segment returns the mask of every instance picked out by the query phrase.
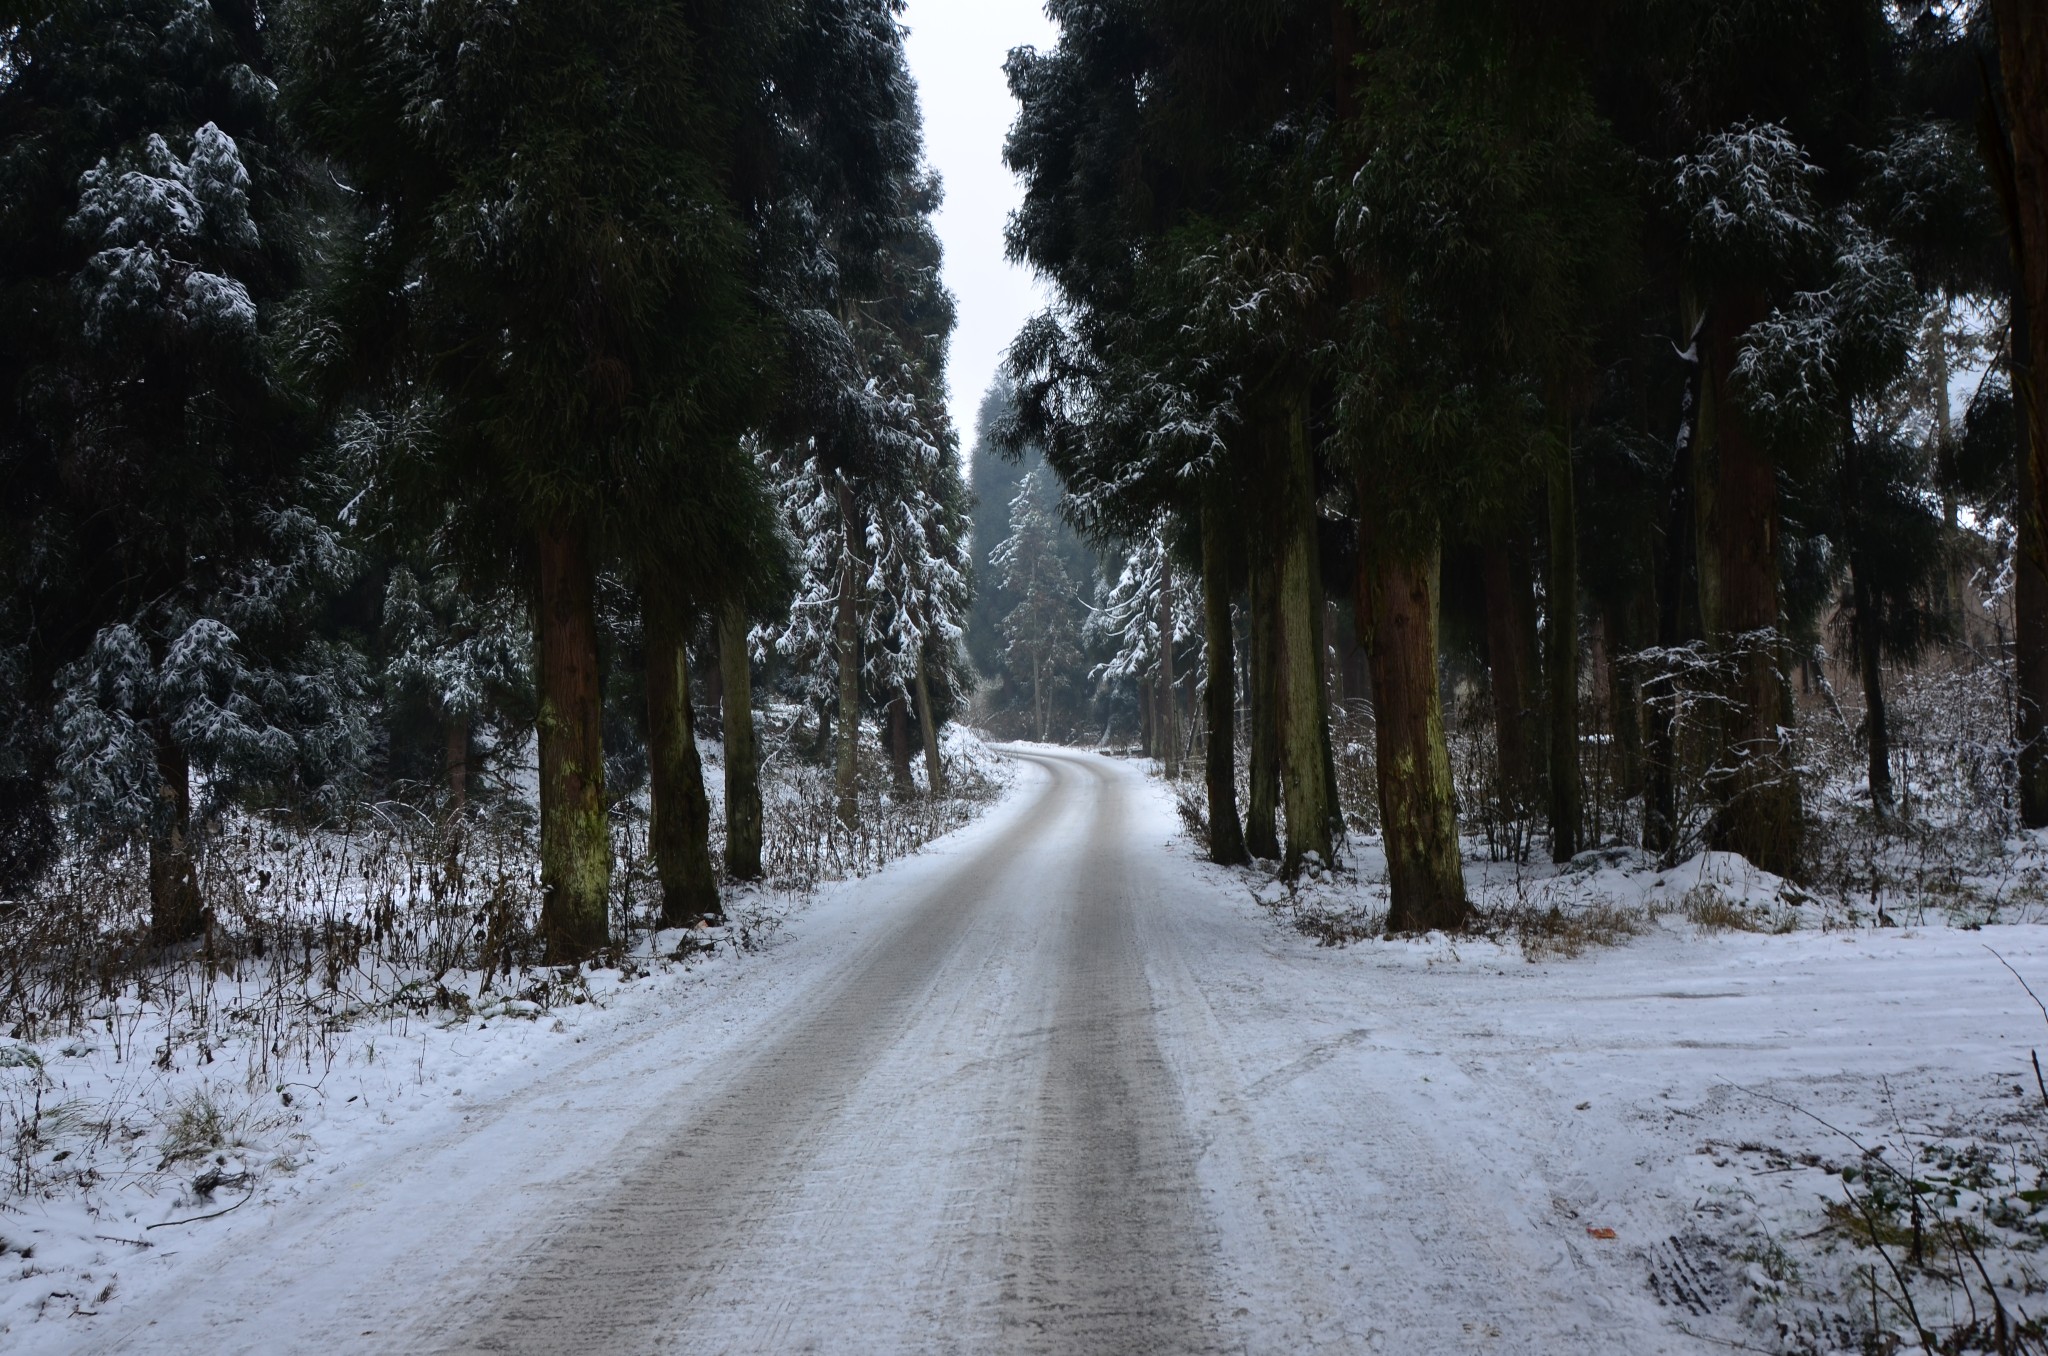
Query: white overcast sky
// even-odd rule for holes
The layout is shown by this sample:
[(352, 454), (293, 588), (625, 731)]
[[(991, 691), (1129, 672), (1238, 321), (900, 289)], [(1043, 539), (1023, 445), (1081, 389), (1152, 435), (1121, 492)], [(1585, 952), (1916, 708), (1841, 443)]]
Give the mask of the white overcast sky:
[(1029, 271), (1006, 263), (1002, 229), (1019, 196), (1016, 181), (1001, 161), (1002, 145), (1015, 110), (1001, 68), (1010, 49), (1024, 44), (1050, 49), (1057, 35), (1037, 0), (910, 0), (906, 16), (909, 61), (921, 92), (928, 158), (944, 179), (947, 198), (935, 223), (945, 250), (945, 279), (958, 300), (959, 322), (952, 344), (949, 371), (951, 410), (965, 449), (973, 442), (975, 413), (1004, 351), (1024, 320), (1044, 305)]

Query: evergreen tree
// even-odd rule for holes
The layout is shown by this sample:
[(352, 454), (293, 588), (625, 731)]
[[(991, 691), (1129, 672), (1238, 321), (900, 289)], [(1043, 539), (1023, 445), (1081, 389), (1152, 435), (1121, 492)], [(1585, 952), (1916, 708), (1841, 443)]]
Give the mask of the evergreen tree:
[(1016, 602), (1003, 620), (1007, 660), (1013, 670), (1026, 675), (1031, 697), (1035, 739), (1048, 739), (1056, 689), (1079, 664), (1079, 598), (1057, 549), (1056, 520), (1048, 474), (1040, 470), (1026, 477), (1010, 507), (1010, 535), (992, 552), (991, 561), (1004, 589)]
[[(218, 794), (237, 784), (282, 787), (340, 781), (360, 763), (360, 664), (309, 631), (306, 593), (331, 587), (350, 564), (329, 529), (295, 504), (310, 501), (299, 457), (319, 436), (276, 374), (273, 337), (302, 260), (293, 162), (279, 143), (265, 29), (253, 7), (196, 0), (92, 0), (29, 11), (0, 37), (0, 394), (0, 465), (9, 484), (6, 621), (22, 724), (10, 731), (11, 761), (49, 783), (60, 743), (74, 825), (148, 841), (154, 938), (178, 942), (204, 927), (193, 862), (192, 767), (199, 765)], [(33, 822), (38, 797), (14, 800)]]

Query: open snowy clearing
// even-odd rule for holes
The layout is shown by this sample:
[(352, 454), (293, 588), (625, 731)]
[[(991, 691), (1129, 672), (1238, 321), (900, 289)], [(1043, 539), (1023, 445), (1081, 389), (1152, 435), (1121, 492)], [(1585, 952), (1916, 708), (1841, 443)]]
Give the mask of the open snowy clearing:
[[(467, 1064), (415, 1056), (401, 1039), (332, 1077), (360, 1084), (356, 1102), (325, 1092), (336, 1125), (307, 1169), (219, 1218), (154, 1232), (103, 1211), (95, 1257), (43, 1259), (72, 1301), (6, 1311), (10, 1352), (672, 1351), (969, 1352), (1684, 1352), (1823, 1342), (1830, 1317), (1806, 1301), (1847, 1247), (1825, 1233), (1824, 1201), (1843, 1197), (1832, 1163), (1859, 1155), (1814, 1116), (1870, 1145), (1924, 1126), (2039, 1124), (2029, 1049), (2048, 1042), (2041, 1013), (1984, 942), (2029, 976), (2048, 975), (2048, 928), (1707, 935), (1671, 916), (1625, 946), (1535, 965), (1491, 942), (1368, 943), (1335, 950), (1278, 927), (1234, 875), (1196, 862), (1164, 789), (1129, 763), (1027, 746), (1017, 787), (987, 818), (876, 876), (834, 888), (778, 935), (766, 959), (619, 992), (532, 1025), (476, 1031)], [(75, 1218), (38, 1217), (0, 1214), (11, 1247), (77, 1233)], [(43, 1267), (8, 1252), (5, 1293), (24, 1296)]]

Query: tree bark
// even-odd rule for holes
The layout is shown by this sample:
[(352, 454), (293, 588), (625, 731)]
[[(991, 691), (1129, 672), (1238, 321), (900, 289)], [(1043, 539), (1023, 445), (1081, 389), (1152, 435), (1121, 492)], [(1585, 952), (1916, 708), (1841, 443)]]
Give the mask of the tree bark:
[(154, 741), (159, 784), (159, 809), (157, 825), (149, 840), (150, 940), (158, 946), (174, 945), (204, 935), (207, 920), (191, 849), (191, 800), (189, 759), (167, 731), (157, 730)]
[(1279, 561), (1278, 628), (1281, 738), (1281, 788), (1286, 820), (1285, 869), (1292, 873), (1312, 854), (1326, 866), (1335, 865), (1335, 807), (1329, 796), (1329, 741), (1321, 657), (1317, 649), (1317, 613), (1322, 605), (1312, 467), (1307, 440), (1305, 396), (1291, 398), (1278, 454)]
[(459, 813), (466, 807), (469, 762), (470, 758), (470, 725), (467, 717), (451, 715), (445, 719), (445, 768), (449, 792), (449, 804), (452, 811)]
[(1205, 501), (1201, 526), (1207, 682), (1204, 695), (1207, 731), (1206, 772), (1210, 860), (1226, 866), (1250, 861), (1236, 799), (1235, 774), (1235, 643), (1231, 604), (1231, 586), (1224, 511), (1211, 494)]
[(1251, 694), (1248, 811), (1246, 827), (1247, 850), (1257, 859), (1270, 860), (1281, 858), (1278, 829), (1280, 786), (1279, 648), (1277, 566), (1271, 541), (1254, 541), (1251, 574), (1251, 632), (1249, 662)]
[(1534, 599), (1527, 564), (1504, 545), (1494, 545), (1482, 552), (1482, 569), (1486, 603), (1485, 623), (1494, 717), (1496, 722), (1499, 795), (1511, 814), (1518, 816), (1531, 802), (1536, 781), (1531, 731), (1537, 715), (1534, 693)]
[(1992, 0), (2005, 99), (2003, 120), (1987, 104), (1984, 149), (2004, 213), (2014, 273), (2010, 363), (2019, 428), (2017, 455), (2019, 512), (2015, 591), (2016, 713), (2020, 818), (2026, 828), (2048, 827), (2048, 391), (2043, 388), (2048, 366), (2048, 12), (2035, 0)]
[(858, 743), (860, 720), (860, 651), (858, 589), (860, 577), (854, 543), (856, 528), (851, 488), (842, 476), (837, 481), (843, 551), (837, 619), (838, 716), (839, 724), (835, 782), (838, 818), (844, 826), (853, 827), (858, 821)]
[(909, 713), (904, 695), (899, 691), (892, 699), (888, 708), (889, 745), (893, 788), (899, 798), (907, 798), (915, 791), (911, 770), (911, 753), (909, 743)]
[[(1455, 814), (1454, 793), (1439, 693), (1437, 624), (1440, 557), (1436, 547), (1415, 556), (1400, 556), (1362, 539), (1354, 601), (1358, 631), (1367, 642), (1375, 694), (1378, 788), (1390, 889), (1388, 931), (1397, 933), (1462, 929), (1469, 918)], [(1371, 502), (1362, 485), (1361, 502)]]
[(643, 601), (652, 814), (650, 843), (662, 894), (661, 921), (665, 927), (687, 927), (702, 917), (723, 917), (709, 843), (709, 806), (695, 734), (684, 628), (668, 604), (649, 595)]
[(1549, 448), (1546, 467), (1549, 540), (1546, 604), (1547, 629), (1545, 644), (1548, 751), (1547, 782), (1552, 861), (1568, 862), (1581, 848), (1583, 801), (1579, 741), (1580, 620), (1575, 495), (1568, 425), (1563, 425)]
[(1694, 468), (1700, 608), (1706, 634), (1720, 654), (1726, 680), (1709, 794), (1715, 807), (1708, 833), (1711, 847), (1740, 854), (1758, 867), (1785, 876), (1797, 876), (1804, 842), (1804, 808), (1787, 732), (1790, 697), (1785, 685), (1779, 620), (1778, 513), (1775, 467), (1751, 434), (1730, 388), (1742, 335), (1768, 312), (1762, 291), (1750, 289), (1719, 298), (1705, 320), (1703, 397)]
[(726, 837), (725, 866), (727, 877), (736, 880), (758, 880), (762, 874), (761, 858), (763, 813), (754, 725), (747, 617), (740, 603), (731, 600), (721, 608), (719, 625), (722, 729), (724, 741)]
[(924, 749), (928, 794), (935, 798), (943, 796), (946, 790), (942, 758), (926, 670), (925, 659), (921, 651), (915, 673), (915, 699)]
[(1173, 577), (1171, 561), (1162, 561), (1162, 580), (1159, 622), (1160, 640), (1159, 693), (1156, 707), (1160, 732), (1160, 753), (1163, 771), (1170, 780), (1179, 774), (1179, 738), (1173, 655), (1172, 587)]
[(593, 572), (584, 535), (574, 528), (550, 527), (539, 534), (539, 595), (538, 599), (540, 814), (543, 940), (548, 964), (577, 963), (608, 943), (608, 895), (612, 857), (604, 783), (602, 717)]

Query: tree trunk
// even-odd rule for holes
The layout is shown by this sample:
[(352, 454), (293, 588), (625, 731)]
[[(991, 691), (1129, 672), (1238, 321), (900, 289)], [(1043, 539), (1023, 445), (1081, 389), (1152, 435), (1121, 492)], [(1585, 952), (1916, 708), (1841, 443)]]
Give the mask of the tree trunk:
[(1739, 854), (1761, 868), (1787, 877), (1799, 874), (1805, 819), (1799, 784), (1786, 731), (1791, 697), (1785, 686), (1779, 618), (1778, 513), (1775, 468), (1748, 429), (1731, 387), (1742, 335), (1768, 312), (1763, 293), (1752, 289), (1718, 298), (1706, 320), (1703, 394), (1695, 471), (1700, 612), (1707, 635), (1720, 654), (1726, 678), (1709, 794), (1715, 806), (1709, 829), (1710, 846)]
[(695, 735), (684, 628), (668, 603), (646, 595), (643, 606), (652, 813), (650, 843), (662, 894), (661, 921), (664, 927), (687, 927), (703, 916), (723, 917), (709, 845), (709, 807)]
[(2013, 264), (2011, 368), (2019, 430), (2017, 457), (2019, 500), (2015, 594), (2016, 714), (2020, 819), (2027, 828), (2048, 827), (2048, 389), (2048, 211), (2048, 12), (2035, 0), (1992, 0), (2005, 96), (2005, 122), (1989, 107), (1984, 148), (2003, 209)]
[(1206, 766), (1210, 858), (1221, 865), (1234, 865), (1250, 861), (1236, 799), (1235, 774), (1235, 643), (1231, 604), (1231, 585), (1224, 510), (1211, 494), (1205, 501), (1201, 527), (1207, 680), (1204, 696), (1207, 731)]
[(155, 945), (166, 946), (188, 941), (205, 934), (206, 916), (191, 849), (191, 801), (189, 761), (181, 747), (164, 731), (158, 730), (154, 738), (159, 785), (159, 811), (157, 825), (149, 840), (150, 938)]
[(1305, 395), (1298, 394), (1288, 402), (1285, 428), (1278, 446), (1279, 572), (1277, 623), (1280, 656), (1281, 786), (1286, 822), (1285, 867), (1291, 874), (1312, 854), (1326, 866), (1335, 865), (1335, 807), (1329, 796), (1329, 742), (1321, 656), (1317, 650), (1317, 614), (1322, 604), (1312, 466), (1307, 440)]
[(470, 757), (470, 725), (467, 717), (451, 715), (445, 720), (445, 770), (448, 784), (450, 809), (458, 814), (465, 808)]
[(858, 592), (860, 576), (854, 545), (856, 526), (851, 488), (842, 476), (837, 481), (843, 550), (837, 620), (838, 712), (839, 725), (835, 781), (838, 819), (851, 829), (858, 821), (858, 743), (860, 720), (860, 650)]
[(1859, 665), (1866, 705), (1865, 722), (1869, 780), (1873, 810), (1880, 818), (1889, 818), (1895, 800), (1889, 764), (1889, 729), (1884, 696), (1880, 645), (1881, 619), (1877, 614), (1876, 600), (1859, 561), (1851, 565), (1854, 618)]
[(1455, 813), (1454, 793), (1439, 693), (1437, 624), (1440, 557), (1435, 547), (1415, 557), (1398, 556), (1362, 539), (1354, 603), (1359, 634), (1366, 640), (1375, 692), (1378, 787), (1390, 890), (1388, 930), (1395, 933), (1462, 929), (1469, 917)]
[[(1696, 516), (1694, 506), (1695, 456), (1704, 386), (1704, 362), (1700, 355), (1700, 325), (1694, 324), (1692, 342), (1658, 564), (1656, 608), (1656, 644), (1668, 655), (1692, 636), (1696, 601)], [(1661, 859), (1669, 859), (1678, 848), (1677, 763), (1680, 753), (1675, 677), (1655, 674), (1642, 690), (1648, 716), (1643, 847)]]
[(1249, 660), (1251, 695), (1248, 812), (1246, 831), (1247, 850), (1258, 860), (1275, 860), (1282, 856), (1278, 836), (1278, 813), (1280, 794), (1280, 704), (1277, 564), (1270, 540), (1253, 542), (1251, 577), (1251, 638)]
[(900, 799), (906, 799), (914, 793), (914, 783), (911, 770), (911, 753), (909, 743), (909, 714), (905, 696), (900, 691), (892, 699), (888, 708), (889, 742), (893, 788)]
[(612, 858), (604, 783), (601, 701), (593, 572), (583, 534), (573, 529), (552, 527), (540, 532), (538, 601), (540, 809), (542, 930), (548, 964), (574, 964), (608, 943), (608, 881)]
[(1552, 861), (1568, 862), (1581, 848), (1583, 801), (1579, 741), (1580, 620), (1575, 495), (1568, 425), (1561, 421), (1559, 436), (1552, 442), (1547, 455), (1547, 492), (1549, 544), (1546, 596), (1547, 631), (1545, 645), (1548, 749), (1547, 782)]
[(751, 661), (748, 643), (749, 626), (742, 605), (730, 600), (720, 610), (719, 634), (722, 689), (721, 709), (724, 744), (726, 836), (725, 873), (733, 880), (758, 880), (761, 876), (763, 810), (753, 715)]
[(921, 651), (915, 673), (915, 698), (924, 750), (928, 794), (935, 798), (944, 796), (946, 788), (938, 732), (931, 700), (924, 656)]
[(1173, 582), (1171, 560), (1162, 562), (1162, 581), (1159, 618), (1160, 640), (1159, 694), (1156, 707), (1160, 732), (1160, 754), (1164, 773), (1171, 780), (1179, 775), (1179, 756), (1178, 705), (1176, 698), (1173, 653), (1172, 588)]
[(1531, 802), (1536, 781), (1530, 731), (1535, 721), (1533, 634), (1534, 601), (1528, 566), (1504, 545), (1494, 545), (1483, 551), (1482, 567), (1486, 604), (1485, 625), (1498, 753), (1499, 794), (1510, 813), (1518, 817)]

